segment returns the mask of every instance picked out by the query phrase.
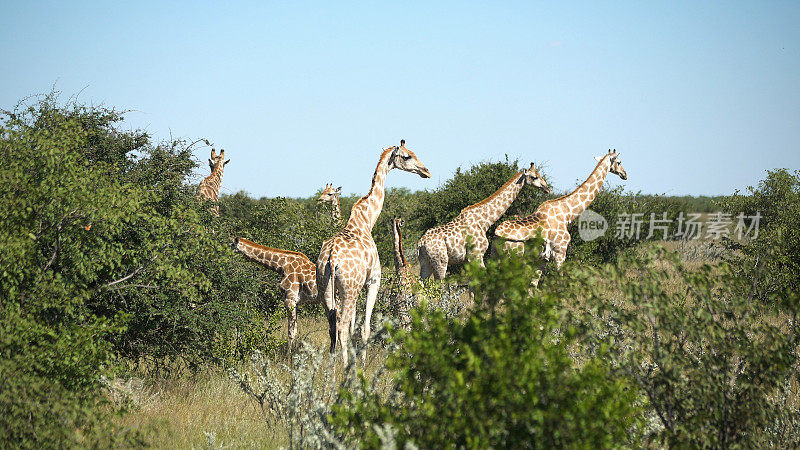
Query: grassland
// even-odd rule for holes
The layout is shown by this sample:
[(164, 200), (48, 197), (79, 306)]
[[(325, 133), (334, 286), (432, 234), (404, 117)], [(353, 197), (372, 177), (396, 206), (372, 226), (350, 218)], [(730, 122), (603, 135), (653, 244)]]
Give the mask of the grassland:
[[(220, 368), (210, 368), (208, 372), (169, 378), (149, 379), (134, 378), (116, 381), (117, 389), (127, 393), (133, 406), (131, 412), (118, 420), (118, 426), (141, 431), (153, 446), (159, 448), (191, 448), (212, 447), (235, 448), (271, 448), (284, 447), (289, 444), (289, 422), (278, 417), (268, 409), (262, 411), (255, 400), (243, 392), (226, 371)], [(678, 252), (688, 269), (696, 269), (703, 265), (717, 263), (721, 251), (706, 240), (687, 243), (657, 243)], [(310, 313), (300, 317), (298, 325), (300, 340), (308, 343), (320, 353), (325, 353), (329, 344), (327, 321), (319, 314)], [(367, 374), (374, 375), (382, 367), (387, 353), (379, 347), (373, 346), (369, 351)], [(452, 309), (462, 311), (469, 302), (469, 295), (463, 291), (454, 301), (461, 305), (447, 305)], [(280, 351), (268, 356), (278, 366), (289, 364), (286, 356)], [(679, 282), (667, 284), (667, 289), (677, 292), (684, 288)], [(283, 338), (286, 334), (285, 325), (275, 331), (276, 337)], [(289, 383), (288, 368), (282, 372), (283, 382)], [(655, 244), (649, 243), (636, 250), (642, 253)], [(246, 364), (236, 366), (239, 371), (251, 370)], [(637, 275), (631, 272), (631, 279)]]

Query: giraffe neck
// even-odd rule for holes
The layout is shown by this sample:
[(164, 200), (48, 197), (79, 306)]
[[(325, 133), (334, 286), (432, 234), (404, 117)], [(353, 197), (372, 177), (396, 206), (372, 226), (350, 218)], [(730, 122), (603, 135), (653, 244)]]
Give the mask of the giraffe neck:
[(223, 176), (224, 162), (220, 161), (209, 176), (204, 179), (202, 185), (204, 189), (200, 190), (202, 194), (209, 199), (213, 200), (217, 200), (219, 195)]
[(559, 201), (566, 203), (569, 207), (569, 211), (566, 217), (569, 224), (584, 211), (592, 202), (601, 188), (608, 173), (612, 162), (607, 154), (598, 163), (596, 167), (584, 183), (567, 196), (563, 197)]
[(395, 265), (398, 272), (407, 265), (402, 246), (402, 233), (399, 227), (393, 222), (394, 246)]
[(246, 239), (237, 238), (236, 249), (249, 259), (263, 265), (272, 270), (277, 271), (282, 270), (285, 258), (285, 255), (279, 250), (263, 246)]
[(390, 169), (389, 160), (394, 149), (395, 148), (391, 147), (383, 151), (381, 155), (373, 176), (371, 188), (369, 192), (355, 203), (351, 210), (351, 214), (345, 228), (354, 231), (360, 231), (371, 233), (373, 227), (382, 209), (385, 195), (384, 186), (386, 176)]
[(474, 212), (478, 218), (479, 224), (485, 228), (489, 227), (503, 215), (517, 197), (524, 184), (519, 182), (524, 172), (519, 172), (510, 179), (492, 195), (482, 201), (464, 209), (462, 214), (468, 211)]
[(338, 221), (341, 220), (341, 215), (340, 204), (338, 196), (339, 195), (335, 196), (332, 202), (332, 206), (333, 206), (331, 214), (334, 221)]

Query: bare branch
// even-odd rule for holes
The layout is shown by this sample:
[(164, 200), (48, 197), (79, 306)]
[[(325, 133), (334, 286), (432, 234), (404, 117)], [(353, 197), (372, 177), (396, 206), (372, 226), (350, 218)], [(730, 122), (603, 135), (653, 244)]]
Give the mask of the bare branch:
[(101, 287), (103, 288), (108, 288), (115, 285), (125, 281), (133, 277), (143, 270), (147, 267), (158, 258), (159, 254), (157, 254), (146, 263), (136, 269), (132, 272), (125, 276), (119, 279), (110, 282)]

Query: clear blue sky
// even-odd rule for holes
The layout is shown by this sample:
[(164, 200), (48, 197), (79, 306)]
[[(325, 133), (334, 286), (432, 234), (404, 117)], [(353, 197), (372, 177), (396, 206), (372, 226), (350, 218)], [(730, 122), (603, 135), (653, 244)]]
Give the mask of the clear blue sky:
[(432, 180), (392, 171), (386, 185), (430, 190), (451, 176), (456, 167), (509, 156), (547, 163), (551, 186), (560, 191), (574, 187), (594, 166), (593, 156), (617, 148), (630, 178), (624, 185), (631, 190), (675, 195), (725, 194), (758, 182), (770, 167), (800, 168), (800, 2), (592, 2), (557, 5), (553, 2), (205, 2), (2, 2), (0, 6), (0, 108), (10, 108), (25, 95), (48, 92), (55, 83), (64, 100), (76, 93), (84, 102), (135, 110), (127, 115), (127, 127), (145, 129), (158, 139), (174, 136), (208, 139), (227, 150), (231, 163), (226, 167), (223, 192), (246, 191), (255, 196), (309, 196), (328, 182), (343, 186), (344, 194), (367, 192), (380, 149), (404, 139), (433, 173)]

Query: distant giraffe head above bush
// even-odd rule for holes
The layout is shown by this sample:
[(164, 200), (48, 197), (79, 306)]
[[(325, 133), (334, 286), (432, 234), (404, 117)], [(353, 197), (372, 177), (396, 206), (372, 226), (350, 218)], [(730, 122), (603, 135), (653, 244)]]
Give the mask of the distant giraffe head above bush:
[(216, 170), (221, 162), (223, 168), (231, 159), (225, 160), (225, 151), (223, 148), (218, 156), (216, 150), (212, 148), (211, 152), (211, 156), (209, 160), (208, 159), (210, 169), (212, 173)]
[(334, 189), (331, 183), (325, 185), (325, 187), (321, 194), (317, 199), (318, 203), (330, 203), (332, 207), (332, 216), (334, 220), (339, 220), (341, 217), (339, 197), (343, 188), (340, 186)]

